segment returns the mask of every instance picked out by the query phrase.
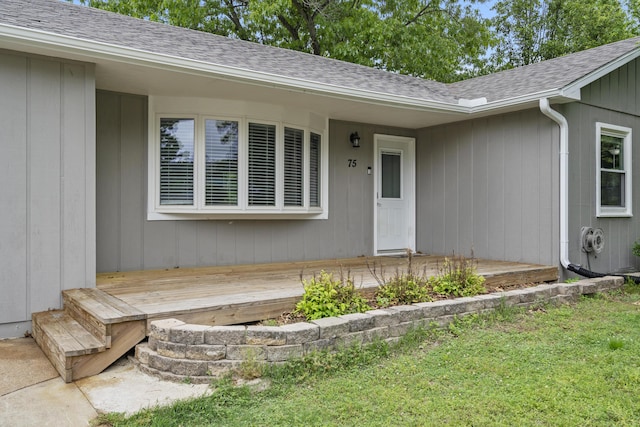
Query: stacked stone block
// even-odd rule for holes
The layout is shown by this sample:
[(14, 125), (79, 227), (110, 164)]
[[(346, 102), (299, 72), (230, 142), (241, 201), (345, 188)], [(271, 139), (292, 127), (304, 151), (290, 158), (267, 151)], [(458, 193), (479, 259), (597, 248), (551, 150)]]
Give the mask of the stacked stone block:
[(620, 276), (583, 280), (575, 283), (546, 284), (516, 290), (476, 296), (399, 306), (281, 326), (212, 326), (188, 324), (176, 319), (152, 321), (148, 342), (136, 346), (136, 360), (143, 371), (171, 381), (189, 381), (195, 383), (206, 383), (240, 367), (243, 361), (268, 364), (283, 363), (317, 351), (333, 351), (353, 345), (365, 345), (377, 340), (396, 342), (412, 328), (436, 325), (445, 327), (457, 317), (494, 310), (502, 306), (528, 307), (543, 303), (568, 303), (577, 301), (580, 295), (599, 293), (620, 288), (625, 281)]

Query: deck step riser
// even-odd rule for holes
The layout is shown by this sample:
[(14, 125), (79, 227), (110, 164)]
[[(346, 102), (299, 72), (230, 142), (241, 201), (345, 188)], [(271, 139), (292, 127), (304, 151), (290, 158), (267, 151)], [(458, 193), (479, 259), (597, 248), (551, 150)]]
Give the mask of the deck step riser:
[(73, 381), (86, 377), (96, 375), (100, 373), (146, 338), (146, 320), (139, 320), (137, 321), (126, 322), (112, 325), (112, 347), (101, 353), (74, 357), (70, 361), (72, 375), (71, 376)]
[(111, 341), (111, 325), (103, 323), (89, 312), (83, 308), (82, 303), (63, 291), (63, 297), (64, 309), (77, 321), (86, 329), (92, 333), (96, 338), (104, 342), (106, 348), (110, 348), (112, 344)]
[(64, 309), (33, 314), (33, 331), (34, 337), (63, 379), (68, 382), (84, 377), (98, 374), (146, 337), (146, 314), (127, 304), (119, 299), (94, 288), (79, 288), (62, 291)]
[(54, 340), (50, 339), (50, 337), (44, 333), (36, 317), (34, 317), (32, 324), (32, 335), (39, 346), (66, 383), (72, 381), (71, 359), (65, 357), (62, 350), (59, 347)]

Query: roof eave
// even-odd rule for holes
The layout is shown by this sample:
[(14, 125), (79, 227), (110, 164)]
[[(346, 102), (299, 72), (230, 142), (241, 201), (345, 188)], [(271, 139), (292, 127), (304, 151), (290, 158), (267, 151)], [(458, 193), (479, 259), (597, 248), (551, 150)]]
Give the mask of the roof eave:
[(579, 93), (582, 88), (588, 85), (610, 73), (624, 65), (636, 59), (640, 56), (640, 48), (636, 48), (632, 50), (603, 66), (591, 72), (571, 83), (563, 88), (563, 91), (569, 93)]
[(451, 103), (416, 98), (317, 82), (308, 80), (223, 65), (146, 51), (37, 30), (4, 24), (0, 24), (0, 39), (26, 47), (45, 49), (50, 56), (58, 55), (83, 58), (88, 62), (98, 59), (120, 62), (152, 68), (217, 78), (257, 85), (363, 102), (427, 111), (457, 113), (469, 113), (469, 108)]
[(580, 92), (554, 88), (534, 93), (524, 95), (516, 97), (503, 99), (489, 102), (485, 104), (471, 107), (469, 113), (472, 114), (479, 114), (493, 111), (509, 109), (519, 106), (533, 104), (537, 104), (538, 101), (543, 98), (553, 99), (556, 103), (572, 102), (580, 99)]

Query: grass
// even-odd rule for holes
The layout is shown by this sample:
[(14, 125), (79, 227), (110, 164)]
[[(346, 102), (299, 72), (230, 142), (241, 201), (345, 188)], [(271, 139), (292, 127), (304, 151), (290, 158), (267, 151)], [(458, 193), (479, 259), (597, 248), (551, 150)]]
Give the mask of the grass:
[(414, 330), (399, 346), (392, 348), (381, 342), (369, 349), (348, 349), (336, 356), (320, 355), (266, 373), (272, 385), (266, 391), (255, 392), (246, 387), (233, 387), (230, 380), (219, 382), (213, 396), (178, 403), (170, 407), (144, 411), (129, 418), (113, 413), (99, 419), (106, 425), (207, 426), (361, 426), (437, 426), (456, 425), (490, 426), (507, 425), (530, 426), (573, 426), (640, 425), (640, 405), (637, 394), (640, 386), (640, 296), (636, 293), (619, 293), (614, 295), (584, 298), (575, 306), (543, 307), (525, 312), (503, 308), (489, 315), (465, 317), (445, 331)]

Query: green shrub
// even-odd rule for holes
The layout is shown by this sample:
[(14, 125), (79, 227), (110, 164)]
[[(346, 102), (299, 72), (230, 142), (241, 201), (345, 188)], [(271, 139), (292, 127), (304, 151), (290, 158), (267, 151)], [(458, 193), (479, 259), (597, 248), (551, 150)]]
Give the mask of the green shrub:
[(640, 257), (640, 241), (635, 241), (633, 247), (632, 246), (632, 251), (633, 255)]
[(431, 301), (429, 284), (425, 269), (422, 273), (414, 272), (413, 265), (413, 254), (411, 250), (407, 248), (407, 263), (405, 271), (396, 270), (394, 275), (390, 278), (385, 277), (385, 273), (383, 267), (376, 262), (372, 265), (367, 264), (370, 272), (379, 284), (375, 295), (376, 301), (379, 307), (388, 307), (394, 305), (400, 305)]
[(376, 292), (376, 301), (380, 307), (386, 307), (394, 305), (400, 305), (431, 301), (431, 297), (429, 296), (430, 288), (428, 284), (428, 280), (419, 276), (407, 274), (396, 274), (393, 278), (379, 286)]
[(475, 259), (470, 259), (460, 256), (451, 258), (445, 258), (444, 263), (438, 267), (438, 274), (430, 279), (430, 283), (434, 292), (441, 295), (461, 297), (479, 295), (477, 294), (486, 293), (486, 289), (484, 285), (485, 279), (476, 273)]
[(296, 312), (303, 314), (309, 320), (313, 320), (326, 317), (337, 316), (345, 314), (365, 312), (371, 309), (367, 304), (366, 300), (358, 293), (351, 278), (346, 278), (342, 277), (338, 280), (333, 278), (332, 274), (322, 271), (319, 277), (314, 276), (311, 280), (303, 280), (304, 289), (304, 293), (301, 300), (296, 305)]

